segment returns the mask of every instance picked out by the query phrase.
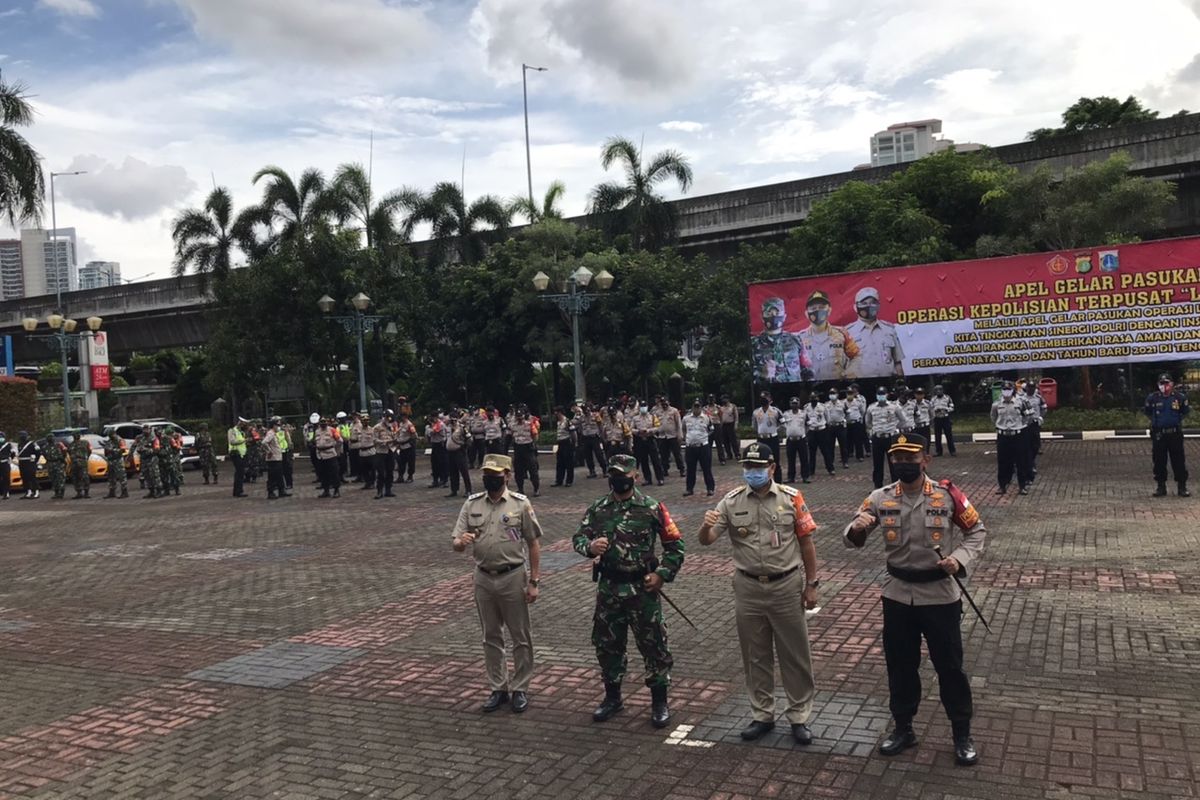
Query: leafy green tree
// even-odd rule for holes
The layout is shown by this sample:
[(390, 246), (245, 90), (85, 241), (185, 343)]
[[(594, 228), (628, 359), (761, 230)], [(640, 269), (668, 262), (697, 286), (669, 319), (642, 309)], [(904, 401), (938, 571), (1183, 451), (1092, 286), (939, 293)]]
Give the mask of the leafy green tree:
[(414, 215), (416, 220), (429, 223), (432, 229), (430, 256), (434, 264), (449, 260), (464, 263), (476, 263), (485, 255), (488, 231), (496, 232), (493, 236), (503, 238), (511, 221), (512, 211), (499, 199), (491, 195), (483, 195), (467, 205), (460, 185), (441, 181), (420, 202)]
[(1123, 125), (1154, 120), (1158, 118), (1159, 113), (1144, 106), (1140, 100), (1131, 95), (1123, 101), (1108, 96), (1082, 97), (1062, 113), (1062, 126), (1057, 128), (1040, 128), (1030, 132), (1028, 138), (1035, 141), (1092, 130), (1116, 127)]
[(251, 230), (241, 221), (235, 220), (231, 195), (225, 187), (216, 187), (208, 196), (201, 208), (184, 210), (173, 222), (172, 235), (175, 244), (174, 275), (180, 279), (190, 270), (199, 275), (206, 286), (210, 276), (220, 281), (226, 279), (232, 270), (234, 253), (244, 243), (247, 250), (252, 248), (253, 238)]
[(40, 216), (45, 189), (39, 154), (16, 128), (32, 125), (33, 109), (29, 102), (26, 87), (20, 83), (7, 83), (0, 74), (0, 218), (6, 218), (11, 228), (28, 219), (37, 220)]
[(301, 175), (299, 181), (295, 181), (285, 170), (276, 166), (266, 166), (252, 177), (252, 184), (263, 182), (263, 198), (259, 204), (243, 211), (244, 225), (261, 225), (267, 232), (265, 244), (270, 247), (283, 240), (307, 237), (322, 223), (332, 210), (324, 177), (318, 169), (307, 169)]
[(523, 196), (514, 197), (509, 206), (509, 217), (524, 216), (529, 219), (530, 224), (534, 224), (542, 220), (551, 219), (562, 219), (563, 214), (558, 204), (567, 189), (562, 181), (556, 180), (549, 185), (542, 203), (539, 207), (527, 197)]
[(687, 157), (673, 150), (665, 150), (655, 155), (648, 164), (643, 165), (643, 155), (639, 147), (624, 137), (612, 137), (605, 142), (601, 152), (601, 165), (606, 171), (615, 164), (624, 171), (624, 183), (610, 181), (599, 184), (591, 191), (589, 214), (598, 219), (609, 235), (630, 234), (634, 249), (657, 248), (671, 241), (675, 237), (676, 221), (674, 210), (654, 188), (662, 183), (673, 179), (684, 193), (689, 189), (694, 178)]

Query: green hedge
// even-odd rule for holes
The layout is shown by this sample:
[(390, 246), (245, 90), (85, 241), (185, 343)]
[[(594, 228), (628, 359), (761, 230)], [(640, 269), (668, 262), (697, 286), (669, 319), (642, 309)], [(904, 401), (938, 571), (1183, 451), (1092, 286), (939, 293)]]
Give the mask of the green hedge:
[(0, 430), (4, 431), (10, 440), (15, 441), (17, 432), (23, 429), (33, 435), (37, 435), (37, 383), (31, 380), (13, 377), (0, 377)]

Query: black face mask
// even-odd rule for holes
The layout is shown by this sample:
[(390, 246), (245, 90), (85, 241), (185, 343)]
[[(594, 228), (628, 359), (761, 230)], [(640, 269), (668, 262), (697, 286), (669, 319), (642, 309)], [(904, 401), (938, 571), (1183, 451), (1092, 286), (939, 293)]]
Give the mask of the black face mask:
[(912, 483), (919, 479), (922, 473), (922, 465), (918, 463), (906, 462), (892, 464), (892, 470), (898, 480), (905, 483)]
[(483, 474), (482, 479), (483, 485), (487, 491), (493, 493), (501, 491), (506, 484), (504, 476), (499, 474)]
[(634, 478), (624, 475), (610, 475), (609, 480), (609, 484), (614, 493), (618, 495), (622, 495), (633, 489), (635, 482)]

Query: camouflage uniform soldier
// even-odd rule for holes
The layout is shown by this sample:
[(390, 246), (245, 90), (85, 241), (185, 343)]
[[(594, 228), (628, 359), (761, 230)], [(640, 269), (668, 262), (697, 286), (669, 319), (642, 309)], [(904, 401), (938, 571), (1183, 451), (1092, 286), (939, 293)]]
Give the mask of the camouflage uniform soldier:
[(763, 332), (752, 338), (753, 373), (755, 380), (764, 382), (785, 383), (811, 380), (813, 376), (812, 363), (799, 336), (783, 331), (786, 318), (785, 303), (781, 298), (773, 297), (763, 301), (762, 310)]
[(249, 433), (246, 438), (247, 444), (246, 469), (245, 476), (248, 482), (255, 483), (259, 474), (265, 470), (265, 462), (262, 452), (262, 432), (260, 423), (256, 420), (251, 424)]
[(160, 496), (162, 489), (161, 475), (158, 461), (159, 441), (148, 425), (142, 428), (142, 433), (134, 440), (134, 447), (139, 457), (140, 463), (140, 469), (145, 487), (149, 491), (144, 499), (152, 499)]
[(128, 498), (127, 478), (123, 452), (123, 442), (114, 430), (103, 443), (104, 455), (107, 465), (107, 473), (109, 489), (106, 499), (117, 497), (116, 492), (119, 486), (120, 492), (120, 498)]
[(162, 489), (159, 494), (160, 497), (168, 495), (174, 486), (170, 460), (170, 447), (169, 438), (165, 436), (161, 429), (156, 429), (155, 433), (159, 446), (156, 452), (155, 462), (159, 473), (159, 481)]
[(88, 470), (88, 463), (91, 453), (91, 447), (89, 443), (81, 438), (81, 434), (77, 431), (73, 435), (73, 439), (69, 449), (71, 476), (75, 491), (74, 499), (88, 498), (90, 494), (90, 478)]
[(217, 484), (217, 463), (214, 452), (213, 441), (207, 425), (203, 422), (199, 427), (195, 440), (198, 456), (199, 465), (201, 469), (204, 483), (209, 484), (210, 472), (213, 484)]
[(63, 499), (65, 494), (66, 476), (66, 463), (67, 451), (64, 445), (56, 440), (51, 436), (47, 436), (45, 442), (44, 453), (53, 490), (53, 499)]
[(183, 442), (182, 435), (177, 431), (169, 438), (169, 446), (167, 449), (169, 456), (169, 463), (172, 485), (176, 495), (180, 495), (180, 488), (184, 480), (182, 464), (182, 458)]
[[(667, 697), (671, 659), (658, 591), (664, 583), (673, 581), (684, 560), (684, 545), (679, 531), (664, 505), (636, 490), (637, 462), (631, 455), (619, 454), (610, 457), (608, 468), (611, 492), (590, 505), (573, 540), (574, 549), (582, 555), (598, 558), (593, 573), (599, 581), (592, 636), (605, 685), (605, 699), (593, 714), (594, 721), (604, 722), (622, 709), (621, 683), (626, 671), (627, 630), (632, 626), (637, 646), (644, 659), (652, 698), (651, 721), (655, 727), (664, 727), (670, 719)], [(654, 553), (655, 536), (662, 541), (663, 553), (661, 565)]]

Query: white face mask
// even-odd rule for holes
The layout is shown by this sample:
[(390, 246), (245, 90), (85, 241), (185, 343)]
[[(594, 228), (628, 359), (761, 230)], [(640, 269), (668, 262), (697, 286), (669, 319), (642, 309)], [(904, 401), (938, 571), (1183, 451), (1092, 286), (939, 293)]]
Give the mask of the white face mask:
[(648, 412), (648, 408), (646, 405), (642, 405), (640, 408), (641, 413), (646, 413)]
[(1013, 390), (1008, 389), (1004, 389), (1001, 393), (1003, 398), (1011, 398), (1014, 394)]

